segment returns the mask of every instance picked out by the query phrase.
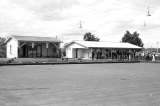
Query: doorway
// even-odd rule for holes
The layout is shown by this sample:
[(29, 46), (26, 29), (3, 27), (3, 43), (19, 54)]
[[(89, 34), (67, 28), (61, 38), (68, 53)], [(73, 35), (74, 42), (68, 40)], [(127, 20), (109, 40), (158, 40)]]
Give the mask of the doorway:
[(78, 49), (76, 49), (76, 58), (78, 58)]
[(23, 49), (22, 54), (23, 52), (22, 57), (26, 58), (27, 56), (28, 58), (28, 45), (24, 45), (22, 51)]
[(36, 57), (42, 57), (42, 46), (41, 45), (37, 45), (37, 50), (36, 55), (37, 53)]

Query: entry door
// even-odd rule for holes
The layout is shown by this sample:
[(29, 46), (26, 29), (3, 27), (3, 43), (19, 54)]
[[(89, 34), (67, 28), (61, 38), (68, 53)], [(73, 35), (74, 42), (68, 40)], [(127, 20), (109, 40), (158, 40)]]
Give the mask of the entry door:
[(28, 57), (28, 47), (29, 46), (25, 45), (23, 47), (23, 57)]
[(76, 58), (78, 58), (78, 49), (76, 49)]
[(26, 46), (24, 44), (23, 49), (23, 57), (26, 57)]
[(41, 45), (37, 45), (37, 57), (41, 57), (42, 55), (42, 46)]

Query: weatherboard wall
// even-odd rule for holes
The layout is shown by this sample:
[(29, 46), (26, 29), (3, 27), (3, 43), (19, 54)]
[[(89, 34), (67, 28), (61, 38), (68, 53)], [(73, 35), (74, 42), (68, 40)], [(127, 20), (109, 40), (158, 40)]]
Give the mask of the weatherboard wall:
[(91, 55), (92, 55), (91, 49), (87, 48), (84, 47), (84, 46), (74, 43), (71, 44), (66, 47), (66, 57), (69, 58), (80, 58), (87, 59), (91, 59)]
[[(83, 53), (82, 52), (81, 50), (79, 51), (79, 49), (85, 48), (84, 47), (75, 43), (73, 43), (69, 45), (66, 47), (66, 57), (69, 58), (76, 58), (76, 50), (77, 48), (78, 50), (77, 52), (79, 53)], [(81, 56), (78, 56), (79, 59)]]
[[(46, 43), (35, 43), (35, 48), (37, 46), (41, 46), (42, 48), (42, 56), (47, 57), (47, 56), (52, 57), (57, 56), (59, 53), (58, 49), (56, 48), (58, 47), (54, 47), (56, 46), (51, 43), (50, 42), (47, 50), (46, 45)], [(33, 52), (31, 51), (29, 51), (29, 55), (30, 54)], [(36, 53), (36, 51), (32, 51), (34, 52), (32, 53)], [(28, 45), (31, 46), (31, 44)], [(32, 58), (32, 56), (29, 57)]]
[(18, 44), (17, 40), (13, 39), (10, 39), (7, 44), (6, 47), (7, 45), (7, 52), (6, 50), (7, 58), (18, 58)]

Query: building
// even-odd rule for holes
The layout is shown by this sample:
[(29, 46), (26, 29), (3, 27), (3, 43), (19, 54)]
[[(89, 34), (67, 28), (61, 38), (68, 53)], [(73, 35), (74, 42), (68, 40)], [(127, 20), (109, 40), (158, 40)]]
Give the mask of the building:
[(27, 36), (18, 36), (15, 35), (8, 37), (5, 42), (7, 48), (6, 49), (6, 57), (9, 58), (35, 58), (39, 57), (37, 58), (46, 57), (60, 57), (60, 43), (62, 43), (62, 41), (56, 38), (48, 37), (43, 37)]
[(105, 42), (89, 41), (78, 41), (74, 40), (76, 41), (72, 41), (64, 45), (66, 52), (66, 58), (76, 58), (91, 59), (95, 58), (102, 59), (102, 58), (115, 59), (113, 58), (119, 59), (123, 57), (124, 58), (129, 58), (130, 53), (131, 54), (133, 54), (137, 51), (140, 51), (142, 48), (138, 46), (133, 45), (133, 44), (118, 42), (117, 43), (111, 42)]

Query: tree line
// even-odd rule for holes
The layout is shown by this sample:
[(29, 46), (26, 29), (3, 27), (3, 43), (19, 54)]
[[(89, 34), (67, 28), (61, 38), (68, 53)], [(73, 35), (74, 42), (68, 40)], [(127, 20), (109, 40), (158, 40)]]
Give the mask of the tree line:
[(0, 58), (2, 58), (6, 57), (6, 47), (4, 43), (5, 42), (5, 38), (0, 37)]

